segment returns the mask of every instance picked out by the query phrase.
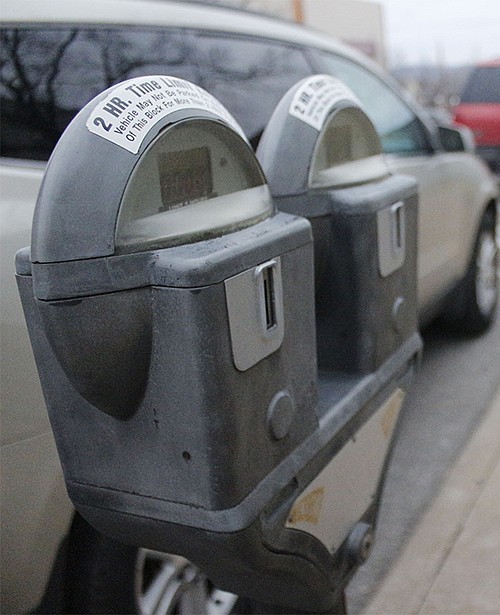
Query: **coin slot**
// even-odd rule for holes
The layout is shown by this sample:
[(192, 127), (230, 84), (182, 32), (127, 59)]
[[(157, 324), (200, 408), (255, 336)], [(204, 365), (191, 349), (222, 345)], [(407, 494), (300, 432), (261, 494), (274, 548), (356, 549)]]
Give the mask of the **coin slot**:
[(272, 329), (277, 326), (276, 302), (274, 278), (274, 271), (275, 263), (272, 263), (262, 271), (262, 276), (263, 292), (265, 329), (268, 330)]

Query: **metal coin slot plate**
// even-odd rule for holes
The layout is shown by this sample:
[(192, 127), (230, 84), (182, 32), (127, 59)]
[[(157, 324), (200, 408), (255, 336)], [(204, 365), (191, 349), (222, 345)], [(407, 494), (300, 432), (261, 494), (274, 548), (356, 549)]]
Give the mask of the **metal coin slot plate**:
[(283, 298), (281, 264), (281, 259), (278, 257), (268, 261), (225, 280), (225, 289), (230, 331), (233, 358), (236, 368), (241, 371), (245, 371), (280, 348), (283, 341), (284, 331)]
[(404, 203), (400, 201), (377, 212), (378, 247), (379, 259), (379, 272), (382, 277), (386, 277), (397, 270), (404, 264), (406, 248), (405, 217)]
[(316, 537), (333, 553), (337, 550), (376, 497), (379, 483), (384, 464), (404, 398), (404, 392), (398, 388), (377, 410), (349, 442), (336, 454), (332, 460), (309, 485), (293, 504), (285, 527), (306, 532)]

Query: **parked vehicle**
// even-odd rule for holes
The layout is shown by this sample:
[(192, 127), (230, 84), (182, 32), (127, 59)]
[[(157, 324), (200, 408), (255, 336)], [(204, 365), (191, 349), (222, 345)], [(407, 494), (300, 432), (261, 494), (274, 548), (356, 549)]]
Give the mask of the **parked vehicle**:
[[(185, 559), (122, 546), (98, 534), (74, 513), (65, 493), (59, 464), (35, 370), (14, 279), (14, 253), (29, 242), (33, 209), (46, 162), (60, 135), (77, 111), (99, 92), (117, 82), (140, 75), (165, 74), (191, 80), (215, 95), (233, 113), (255, 147), (278, 100), (297, 80), (315, 73), (330, 73), (342, 79), (359, 97), (379, 132), (389, 166), (394, 172), (415, 175), (420, 183), (419, 278), (419, 307), (422, 323), (439, 316), (467, 333), (485, 330), (493, 318), (497, 297), (495, 225), (497, 220), (497, 185), (480, 161), (468, 149), (459, 131), (433, 124), (379, 68), (331, 38), (296, 25), (220, 7), (142, 0), (49, 0), (3, 0), (2, 10), (0, 91), (2, 102), (2, 155), (0, 174), (2, 185), (1, 262), (2, 410), (2, 510), (1, 603), (3, 612), (27, 612), (37, 608), (43, 612), (133, 612), (228, 613), (237, 599), (217, 589)], [(250, 606), (239, 603), (239, 613)]]
[(469, 127), (473, 131), (477, 145), (477, 150), (495, 173), (500, 175), (500, 58), (474, 67), (467, 81), (461, 96), (460, 102), (453, 110), (455, 122)]

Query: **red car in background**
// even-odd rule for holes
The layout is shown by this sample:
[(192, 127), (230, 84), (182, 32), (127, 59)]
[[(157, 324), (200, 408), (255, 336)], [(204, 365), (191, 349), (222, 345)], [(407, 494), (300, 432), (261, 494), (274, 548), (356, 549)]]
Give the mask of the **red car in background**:
[(463, 124), (472, 129), (476, 141), (478, 154), (486, 161), (494, 172), (500, 175), (500, 58), (489, 62), (480, 64), (473, 69), (467, 81), (461, 97), (460, 104), (454, 108), (454, 119), (456, 123)]

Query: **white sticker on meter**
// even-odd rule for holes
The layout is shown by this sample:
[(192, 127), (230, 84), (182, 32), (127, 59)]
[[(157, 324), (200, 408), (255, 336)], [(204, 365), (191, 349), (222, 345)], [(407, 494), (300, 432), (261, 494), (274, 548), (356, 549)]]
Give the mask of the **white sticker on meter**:
[(240, 126), (218, 100), (201, 88), (182, 79), (156, 75), (131, 79), (118, 85), (101, 101), (97, 104), (87, 121), (86, 125), (89, 131), (135, 154), (139, 151), (141, 145), (149, 130), (162, 119), (173, 112), (185, 109), (198, 109), (208, 111), (218, 116), (234, 128), (243, 138), (247, 140)]
[(353, 102), (358, 106), (362, 106), (361, 103), (351, 90), (341, 81), (329, 75), (315, 75), (303, 81), (302, 85), (297, 90), (292, 100), (289, 111), (291, 115), (308, 124), (319, 131), (321, 130), (326, 118), (333, 106), (342, 100), (347, 100)]

